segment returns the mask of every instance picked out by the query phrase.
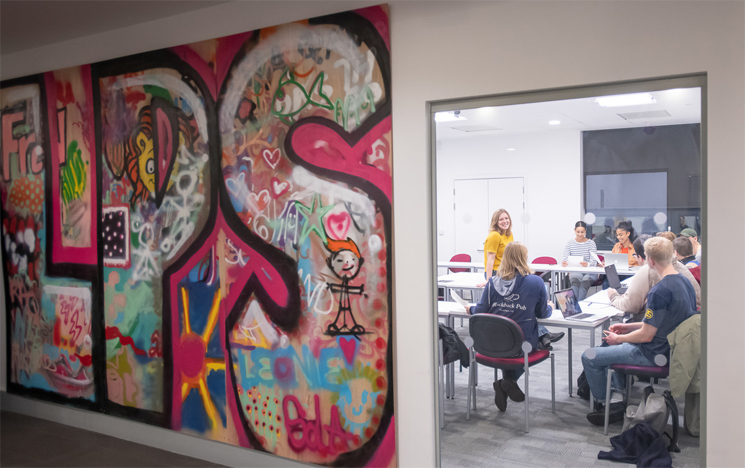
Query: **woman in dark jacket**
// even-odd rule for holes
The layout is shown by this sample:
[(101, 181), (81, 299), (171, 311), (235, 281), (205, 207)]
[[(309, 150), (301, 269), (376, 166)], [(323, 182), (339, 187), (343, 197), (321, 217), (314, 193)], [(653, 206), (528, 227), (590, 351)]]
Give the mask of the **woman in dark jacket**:
[[(539, 276), (532, 275), (528, 264), (527, 247), (519, 242), (512, 242), (506, 246), (500, 266), (495, 276), (489, 280), (478, 304), (468, 308), (469, 314), (490, 313), (510, 318), (521, 327), (526, 341), (532, 345), (533, 349), (537, 348), (539, 339), (537, 318), (546, 318), (552, 315), (553, 305), (548, 299), (543, 281)], [(524, 372), (521, 370), (503, 371), (503, 379), (494, 383), (495, 395), (495, 403), (501, 412), (506, 410), (506, 396), (517, 402), (524, 401), (525, 396), (516, 381)]]

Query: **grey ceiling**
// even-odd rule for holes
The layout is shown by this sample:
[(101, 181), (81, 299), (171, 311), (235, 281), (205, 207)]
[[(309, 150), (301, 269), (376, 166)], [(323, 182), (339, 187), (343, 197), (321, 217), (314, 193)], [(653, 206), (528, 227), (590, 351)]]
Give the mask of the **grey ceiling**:
[(0, 5), (0, 53), (3, 55), (129, 26), (217, 5), (227, 1), (165, 1), (161, 0), (147, 1), (136, 0), (120, 1), (71, 1), (1, 0)]

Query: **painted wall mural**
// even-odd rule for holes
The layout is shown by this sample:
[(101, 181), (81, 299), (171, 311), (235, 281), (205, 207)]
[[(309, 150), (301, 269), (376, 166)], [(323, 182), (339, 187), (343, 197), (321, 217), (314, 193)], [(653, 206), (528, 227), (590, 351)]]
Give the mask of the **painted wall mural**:
[(12, 392), (86, 408), (311, 463), (333, 466), (396, 466), (392, 363), (391, 228), (392, 223), (390, 62), (387, 6), (378, 6), (3, 82), (0, 91), (2, 130), (2, 248), (8, 328), (8, 383)]

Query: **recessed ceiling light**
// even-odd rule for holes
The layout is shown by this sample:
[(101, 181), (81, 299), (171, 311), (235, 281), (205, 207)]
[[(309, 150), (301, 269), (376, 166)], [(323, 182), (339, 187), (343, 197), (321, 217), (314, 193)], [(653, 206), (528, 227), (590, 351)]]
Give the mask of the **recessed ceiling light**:
[(561, 124), (561, 121), (559, 120), (552, 120), (548, 122), (550, 126), (551, 125), (557, 125)]
[(596, 103), (602, 107), (617, 107), (638, 105), (653, 104), (657, 102), (650, 93), (634, 93), (632, 94), (628, 94), (608, 96), (598, 97), (594, 99)]
[(517, 149), (513, 148), (507, 148), (507, 151), (514, 151)]
[(435, 121), (439, 123), (439, 122), (462, 121), (468, 120), (467, 118), (461, 115), (461, 111), (453, 111), (451, 112), (437, 112), (435, 115)]

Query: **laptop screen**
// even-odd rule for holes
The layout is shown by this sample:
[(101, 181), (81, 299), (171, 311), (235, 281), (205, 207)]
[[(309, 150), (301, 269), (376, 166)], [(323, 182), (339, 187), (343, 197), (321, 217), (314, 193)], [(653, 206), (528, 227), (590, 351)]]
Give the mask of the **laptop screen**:
[(619, 254), (612, 254), (605, 254), (605, 264), (608, 265), (613, 264), (622, 269), (628, 269), (629, 267), (628, 254), (623, 253)]
[(607, 275), (608, 282), (611, 288), (617, 289), (621, 286), (620, 279), (617, 273), (616, 266), (612, 264), (605, 267), (606, 277)]
[(573, 316), (582, 313), (581, 309), (572, 289), (567, 289), (567, 290), (556, 292), (555, 295), (558, 306), (562, 313), (565, 318)]

